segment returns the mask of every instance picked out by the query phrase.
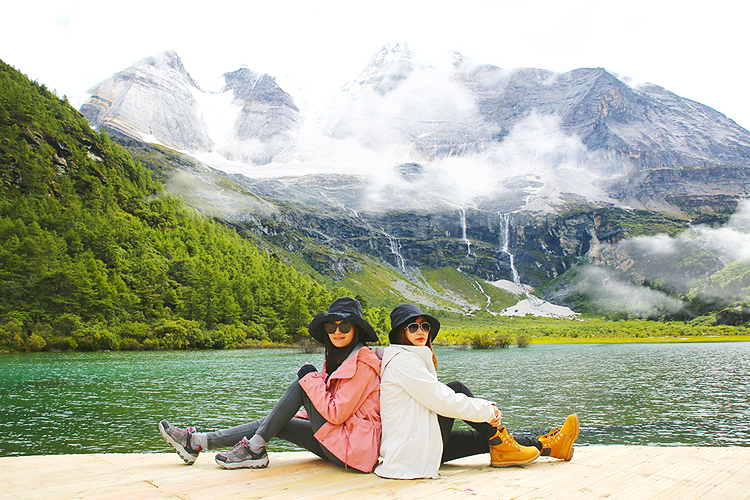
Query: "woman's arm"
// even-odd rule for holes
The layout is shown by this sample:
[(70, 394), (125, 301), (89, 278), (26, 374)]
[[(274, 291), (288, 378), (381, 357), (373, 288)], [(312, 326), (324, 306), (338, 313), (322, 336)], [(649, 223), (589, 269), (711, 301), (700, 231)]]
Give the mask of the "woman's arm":
[(366, 363), (358, 362), (356, 368), (354, 376), (350, 379), (343, 379), (337, 389), (335, 397), (328, 391), (322, 374), (318, 372), (313, 372), (306, 375), (299, 381), (300, 385), (306, 393), (315, 407), (328, 422), (335, 425), (343, 424), (361, 406), (370, 394), (365, 390), (373, 379), (377, 379), (379, 375), (373, 367)]
[(434, 412), (445, 417), (454, 418), (476, 422), (490, 422), (496, 418), (495, 407), (491, 402), (480, 398), (472, 398), (460, 393), (456, 393), (446, 385), (442, 383), (426, 368), (421, 360), (405, 355), (398, 355), (392, 359), (388, 366), (388, 381), (398, 384), (406, 393), (422, 405)]

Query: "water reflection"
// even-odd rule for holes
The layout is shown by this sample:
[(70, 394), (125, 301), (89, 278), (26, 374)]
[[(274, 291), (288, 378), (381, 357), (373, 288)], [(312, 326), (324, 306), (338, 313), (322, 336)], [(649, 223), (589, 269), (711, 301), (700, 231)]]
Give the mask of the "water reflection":
[[(502, 349), (485, 351), (438, 349), (441, 381), (462, 380), (479, 396), (499, 402), (507, 425), (515, 433), (538, 433), (563, 422), (568, 413), (578, 412), (583, 427), (579, 444), (750, 445), (750, 343), (709, 343), (705, 344), (651, 344), (535, 345), (527, 349)], [(203, 431), (233, 425), (265, 415), (303, 363), (309, 361), (320, 367), (323, 356), (284, 350), (255, 350), (247, 351), (216, 351), (113, 353), (24, 354), (0, 356), (0, 455), (60, 453), (135, 452), (168, 450), (156, 432), (156, 422), (165, 416), (178, 425), (195, 425)], [(272, 449), (295, 449), (290, 445), (274, 440)]]

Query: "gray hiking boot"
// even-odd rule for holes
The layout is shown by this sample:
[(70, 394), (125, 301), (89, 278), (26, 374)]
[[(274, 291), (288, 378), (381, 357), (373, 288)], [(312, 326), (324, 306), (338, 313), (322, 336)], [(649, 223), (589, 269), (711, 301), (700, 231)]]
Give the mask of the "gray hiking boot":
[(232, 450), (226, 453), (221, 453), (216, 455), (215, 459), (218, 465), (225, 469), (250, 468), (266, 468), (269, 462), (265, 446), (259, 453), (255, 453), (250, 450), (249, 441), (244, 437)]
[(195, 432), (195, 428), (191, 427), (183, 429), (179, 429), (173, 426), (166, 420), (162, 420), (159, 424), (159, 429), (160, 433), (166, 442), (175, 448), (180, 457), (190, 466), (196, 461), (200, 451), (200, 446), (197, 449), (191, 448), (191, 435)]

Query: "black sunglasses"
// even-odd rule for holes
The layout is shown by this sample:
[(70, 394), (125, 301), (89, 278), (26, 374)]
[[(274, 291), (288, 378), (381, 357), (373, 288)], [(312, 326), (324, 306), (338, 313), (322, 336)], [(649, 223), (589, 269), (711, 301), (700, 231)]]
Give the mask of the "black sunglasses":
[(421, 328), (424, 333), (429, 333), (431, 328), (431, 327), (430, 323), (426, 322), (424, 322), (420, 324), (415, 322), (410, 324), (406, 327), (408, 329), (409, 333), (413, 334), (415, 333)]
[(343, 322), (338, 325), (334, 323), (324, 323), (324, 329), (327, 334), (333, 334), (338, 329), (341, 333), (346, 334), (351, 330), (352, 324), (347, 322)]

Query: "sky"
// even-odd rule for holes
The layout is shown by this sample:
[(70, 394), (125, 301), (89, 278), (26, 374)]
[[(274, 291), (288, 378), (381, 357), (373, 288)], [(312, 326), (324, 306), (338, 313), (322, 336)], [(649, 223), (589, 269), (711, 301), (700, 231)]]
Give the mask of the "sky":
[(380, 0), (376, 2), (275, 0), (188, 2), (131, 0), (127, 2), (103, 2), (99, 0), (42, 0), (31, 2), (6, 2), (0, 21), (0, 59), (71, 100), (96, 84), (141, 59), (165, 50), (176, 50), (188, 72), (206, 90), (220, 90), (222, 73), (245, 67), (308, 87), (314, 96), (327, 97), (358, 74), (385, 43), (407, 42), (420, 54), (441, 54), (453, 49), (474, 60), (504, 68), (532, 67), (561, 72), (583, 67), (602, 67), (616, 74), (659, 85), (683, 97), (708, 105), (750, 130), (750, 101), (746, 90), (750, 76), (750, 66), (746, 63), (748, 3), (722, 0), (707, 2), (648, 1), (610, 2), (579, 0), (448, 1), (436, 0)]

